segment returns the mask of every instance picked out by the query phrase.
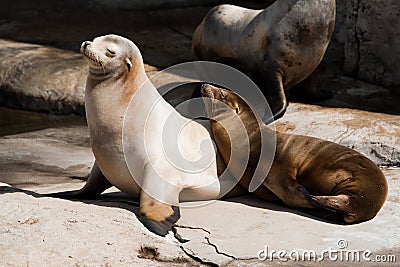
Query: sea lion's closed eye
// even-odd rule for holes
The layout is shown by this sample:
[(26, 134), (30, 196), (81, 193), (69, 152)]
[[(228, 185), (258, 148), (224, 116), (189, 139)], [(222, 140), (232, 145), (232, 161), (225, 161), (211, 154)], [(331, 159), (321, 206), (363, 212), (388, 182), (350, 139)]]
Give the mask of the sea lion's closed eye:
[(106, 51), (106, 56), (112, 58), (116, 56), (116, 52), (114, 50), (108, 49)]
[(132, 63), (130, 59), (128, 57), (125, 61), (126, 62), (126, 66), (127, 66), (129, 72), (132, 68)]

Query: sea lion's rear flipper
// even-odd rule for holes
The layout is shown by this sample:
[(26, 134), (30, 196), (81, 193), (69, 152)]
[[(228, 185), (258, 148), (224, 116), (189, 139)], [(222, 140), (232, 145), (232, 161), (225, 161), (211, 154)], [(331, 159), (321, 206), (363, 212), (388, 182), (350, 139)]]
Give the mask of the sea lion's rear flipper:
[[(156, 205), (150, 208), (152, 211), (151, 213), (148, 209), (143, 209), (146, 211), (142, 211), (141, 207), (141, 212), (138, 218), (141, 223), (150, 231), (156, 234), (162, 236), (166, 236), (170, 230), (171, 231), (173, 227), (180, 217), (180, 211), (179, 207), (175, 206), (170, 206), (163, 204), (165, 205)], [(171, 214), (168, 216), (164, 216), (164, 214)]]
[(68, 191), (46, 194), (43, 196), (66, 199), (93, 199), (99, 196), (103, 192), (107, 189), (111, 187), (112, 185), (106, 178), (101, 171), (96, 162), (95, 162), (93, 166), (92, 170), (87, 181), (85, 185), (82, 189), (78, 190)]
[(350, 204), (350, 198), (348, 195), (342, 194), (341, 195), (331, 196), (312, 196), (312, 199), (322, 208), (335, 212), (343, 214), (343, 216), (346, 221), (347, 222), (351, 222), (351, 218), (355, 217), (354, 216), (354, 212), (351, 207)]
[(139, 219), (148, 230), (158, 235), (166, 236), (180, 217), (179, 204), (179, 195), (182, 189), (177, 185), (165, 180), (164, 178), (159, 176), (158, 172), (157, 172), (150, 163), (145, 169), (145, 173), (142, 186), (141, 184), (142, 191), (140, 197), (140, 212)]
[(180, 217), (180, 211), (179, 207), (168, 204), (163, 203), (143, 192), (142, 191), (140, 202), (140, 214), (138, 218), (148, 230), (158, 235), (162, 236), (166, 236)]

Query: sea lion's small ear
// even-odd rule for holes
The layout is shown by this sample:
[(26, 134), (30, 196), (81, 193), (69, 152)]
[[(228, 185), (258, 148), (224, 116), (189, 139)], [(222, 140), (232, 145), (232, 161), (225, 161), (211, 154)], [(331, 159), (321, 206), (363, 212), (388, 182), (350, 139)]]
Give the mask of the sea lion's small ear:
[(128, 58), (127, 57), (125, 61), (126, 61), (127, 68), (128, 66), (128, 70), (129, 72), (132, 68), (132, 63), (130, 59)]

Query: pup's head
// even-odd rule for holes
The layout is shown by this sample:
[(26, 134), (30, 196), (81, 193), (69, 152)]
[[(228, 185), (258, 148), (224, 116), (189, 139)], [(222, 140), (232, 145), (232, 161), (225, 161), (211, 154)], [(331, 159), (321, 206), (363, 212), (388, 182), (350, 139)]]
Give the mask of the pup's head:
[[(228, 119), (229, 114), (239, 116), (242, 121), (246, 119), (248, 122), (253, 117), (254, 121), (256, 118), (254, 114), (249, 106), (243, 98), (234, 92), (227, 89), (222, 88), (207, 84), (203, 84), (201, 90), (202, 97), (206, 98), (205, 99), (205, 104), (209, 117), (214, 120)], [(210, 100), (206, 99), (209, 98)]]

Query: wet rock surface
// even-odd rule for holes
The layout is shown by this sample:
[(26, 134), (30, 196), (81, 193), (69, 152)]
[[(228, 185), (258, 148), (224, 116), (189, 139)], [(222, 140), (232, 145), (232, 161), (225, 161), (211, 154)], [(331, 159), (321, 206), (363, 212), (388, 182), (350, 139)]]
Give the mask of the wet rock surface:
[(84, 89), (87, 73), (87, 66), (79, 54), (58, 49), (37, 45), (13, 42), (4, 40), (0, 40), (0, 83), (1, 89), (0, 100), (0, 104), (7, 105), (12, 107), (38, 111), (49, 111), (66, 114), (71, 113), (80, 114), (84, 114)]
[(400, 79), (400, 31), (398, 27), (400, 11), (400, 3), (395, 0), (388, 0), (384, 1), (380, 0), (354, 0), (346, 2), (347, 10), (347, 39), (345, 48), (345, 63), (344, 68), (346, 72), (362, 79), (392, 88), (394, 92), (399, 93)]

